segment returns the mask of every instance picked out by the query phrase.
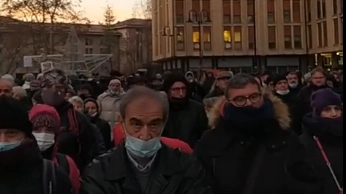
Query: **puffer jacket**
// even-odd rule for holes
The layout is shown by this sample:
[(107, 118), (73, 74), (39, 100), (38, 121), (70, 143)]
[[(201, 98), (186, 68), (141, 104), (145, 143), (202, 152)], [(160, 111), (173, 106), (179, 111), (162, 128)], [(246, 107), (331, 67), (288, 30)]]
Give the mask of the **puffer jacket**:
[(97, 101), (99, 106), (100, 118), (106, 120), (110, 125), (112, 129), (115, 125), (117, 121), (120, 114), (119, 111), (119, 107), (122, 97), (125, 93), (124, 92), (117, 95), (113, 95), (106, 91), (102, 94), (98, 96)]

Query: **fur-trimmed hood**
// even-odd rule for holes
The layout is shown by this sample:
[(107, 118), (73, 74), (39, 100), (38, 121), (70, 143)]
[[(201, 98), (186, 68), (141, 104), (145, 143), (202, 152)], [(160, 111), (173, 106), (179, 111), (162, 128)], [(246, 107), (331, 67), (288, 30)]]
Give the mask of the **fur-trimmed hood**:
[[(274, 107), (275, 117), (279, 124), (282, 130), (286, 130), (290, 129), (290, 124), (291, 122), (289, 110), (288, 106), (284, 103), (283, 104), (282, 100), (275, 96), (270, 92), (265, 92), (264, 94), (264, 98), (266, 98), (272, 101)], [(223, 106), (226, 101), (225, 97), (223, 96), (218, 99), (213, 106), (209, 113), (209, 125), (213, 130), (219, 121), (220, 116), (220, 108), (223, 107)]]

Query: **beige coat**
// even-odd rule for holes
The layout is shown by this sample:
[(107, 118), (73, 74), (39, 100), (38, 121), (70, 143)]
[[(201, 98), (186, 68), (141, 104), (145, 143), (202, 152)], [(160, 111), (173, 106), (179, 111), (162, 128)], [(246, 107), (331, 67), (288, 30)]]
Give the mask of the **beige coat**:
[(119, 108), (120, 102), (124, 93), (118, 94), (120, 95), (113, 96), (106, 92), (104, 92), (104, 93), (98, 96), (97, 100), (99, 107), (100, 118), (101, 118), (105, 120), (110, 124), (111, 128), (113, 128), (118, 120), (118, 119), (120, 115)]

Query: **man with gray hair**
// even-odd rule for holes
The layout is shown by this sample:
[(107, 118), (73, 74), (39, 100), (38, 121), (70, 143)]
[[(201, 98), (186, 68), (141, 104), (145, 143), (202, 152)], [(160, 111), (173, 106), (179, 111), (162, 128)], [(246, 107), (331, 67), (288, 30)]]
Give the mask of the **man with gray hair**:
[(145, 87), (137, 86), (128, 91), (123, 97), (119, 107), (120, 113), (120, 120), (125, 136), (125, 141), (108, 153), (100, 157), (91, 164), (86, 170), (81, 180), (81, 194), (88, 194), (141, 193), (159, 194), (163, 193), (168, 194), (184, 193), (185, 194), (211, 194), (206, 180), (205, 171), (197, 160), (190, 156), (181, 152), (177, 149), (173, 150), (161, 143), (160, 138), (168, 117), (169, 109), (169, 104), (167, 98), (155, 91)]

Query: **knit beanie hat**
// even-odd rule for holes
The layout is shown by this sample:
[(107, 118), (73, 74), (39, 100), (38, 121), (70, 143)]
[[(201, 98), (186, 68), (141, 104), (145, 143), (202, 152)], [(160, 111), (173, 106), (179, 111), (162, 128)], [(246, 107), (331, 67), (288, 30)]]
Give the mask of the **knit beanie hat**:
[(188, 83), (184, 75), (177, 73), (170, 73), (172, 74), (168, 74), (164, 79), (163, 86), (164, 91), (168, 92), (173, 84), (177, 82), (181, 82), (185, 84), (186, 86), (187, 87), (188, 87)]
[(32, 132), (32, 125), (29, 119), (27, 110), (23, 106), (22, 104), (15, 100), (9, 97), (3, 95), (3, 96), (0, 97), (0, 129), (15, 129), (25, 133), (28, 136), (30, 136)]
[(277, 74), (279, 75), (275, 75), (272, 80), (273, 82), (273, 86), (275, 87), (280, 81), (287, 80), (286, 76), (283, 74)]
[(34, 105), (29, 114), (29, 118), (33, 125), (33, 128), (46, 127), (54, 130), (55, 133), (59, 133), (60, 131), (60, 126), (61, 124), (60, 117), (55, 108), (48, 105), (42, 104), (36, 104), (38, 105)]
[(332, 91), (330, 88), (323, 88), (325, 89), (320, 89), (313, 93), (312, 92), (311, 99), (311, 106), (313, 109), (314, 116), (315, 115), (320, 115), (320, 114), (325, 107), (332, 105), (339, 106), (341, 107), (342, 106), (342, 102), (340, 96)]
[(65, 75), (63, 71), (59, 69), (53, 69), (49, 71), (48, 71), (43, 74), (42, 81), (43, 86), (47, 84), (62, 84), (67, 86), (68, 84), (68, 79)]

